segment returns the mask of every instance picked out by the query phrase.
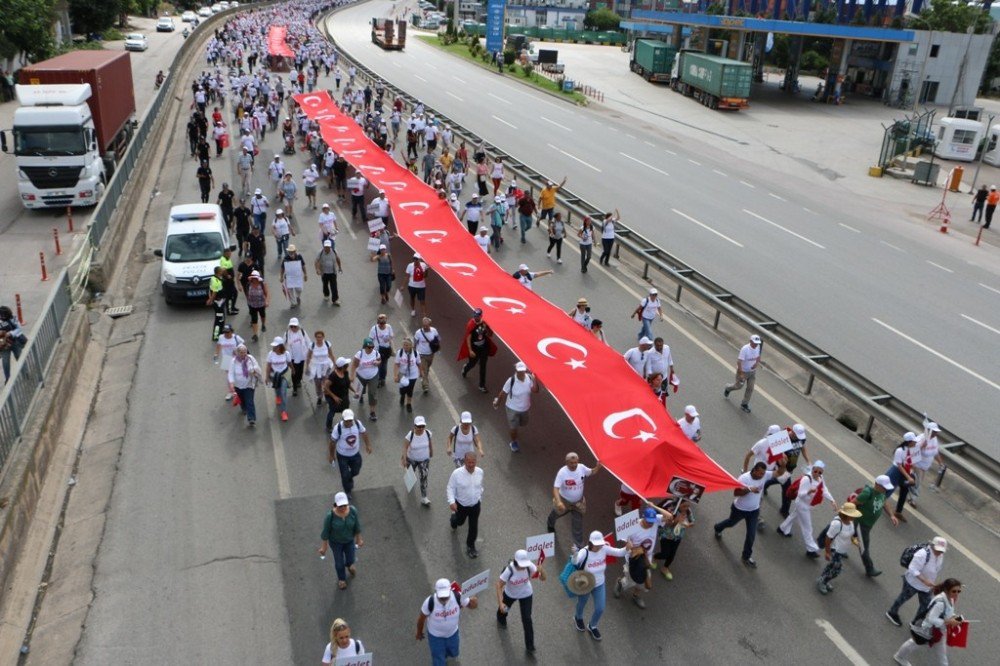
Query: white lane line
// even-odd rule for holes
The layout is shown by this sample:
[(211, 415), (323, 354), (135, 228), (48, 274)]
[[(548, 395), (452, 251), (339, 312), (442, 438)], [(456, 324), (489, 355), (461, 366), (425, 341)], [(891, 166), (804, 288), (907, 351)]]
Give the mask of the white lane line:
[(847, 659), (854, 666), (868, 666), (868, 662), (856, 651), (848, 640), (844, 638), (836, 628), (828, 621), (821, 619), (816, 619), (815, 623), (823, 630), (827, 637)]
[(997, 334), (1000, 335), (1000, 329), (995, 328), (975, 319), (964, 314), (960, 315), (967, 320), (972, 322)]
[(428, 67), (428, 68), (436, 70), (438, 69), (437, 67), (433, 65), (428, 63), (424, 63), (424, 66)]
[(428, 80), (416, 74), (413, 74), (413, 77), (421, 81), (426, 82)]
[(754, 185), (743, 180), (740, 180), (739, 182), (744, 185), (750, 188), (755, 189), (755, 185)]
[(979, 287), (980, 286), (995, 293), (1000, 294), (1000, 290), (982, 283), (979, 283)]
[(391, 65), (399, 69), (402, 69), (401, 65), (397, 64), (399, 63), (392, 62)]
[(511, 102), (492, 93), (488, 93), (488, 95), (501, 102), (510, 106)]
[(932, 354), (1000, 392), (1000, 384), (994, 382), (980, 374), (968, 368), (901, 331), (873, 317), (873, 321), (906, 340)]
[(669, 176), (669, 174), (662, 170), (643, 161), (622, 152), (619, 152), (620, 155), (637, 163), (649, 169), (657, 172), (665, 176)]
[(555, 150), (589, 168), (601, 174), (602, 170), (598, 168), (571, 154), (551, 144), (546, 144), (551, 148)]
[(637, 138), (633, 135), (626, 133), (625, 136), (632, 139), (633, 139)]
[(572, 131), (571, 128), (565, 126), (548, 118), (543, 116), (539, 116), (542, 120), (558, 127), (566, 131)]
[(279, 495), (279, 499), (285, 499), (291, 496), (290, 482), (287, 461), (279, 417), (271, 390), (264, 386), (263, 397), (266, 407), (265, 411), (273, 447)]
[(843, 223), (838, 223), (838, 225), (852, 232), (861, 234), (861, 231), (855, 228)]
[(803, 210), (808, 213), (815, 215), (817, 214), (816, 212), (806, 207), (803, 207)]
[(748, 214), (783, 231), (820, 249), (826, 249), (824, 246), (783, 226), (746, 209), (743, 209), (743, 212)]
[(954, 270), (951, 269), (941, 265), (927, 259), (927, 263), (933, 266), (949, 273), (954, 273)]
[(655, 147), (657, 146), (653, 143), (649, 141), (645, 141), (644, 139), (643, 143), (651, 147)]
[(717, 169), (713, 169), (713, 173), (714, 173), (723, 177), (727, 177), (729, 176), (725, 173)]
[(670, 155), (675, 156), (677, 155), (677, 153), (668, 149), (663, 148), (662, 151)]
[(452, 78), (457, 81), (461, 83), (466, 84), (467, 82), (459, 77), (453, 75)]
[(907, 252), (903, 249), (897, 246), (887, 242), (883, 240), (879, 242), (884, 245), (902, 253), (906, 253)]
[(670, 209), (676, 214), (698, 225), (725, 240), (741, 248), (745, 247), (744, 245), (707, 225), (676, 209)]
[(703, 165), (699, 162), (695, 160), (689, 158), (688, 161), (690, 163), (697, 166), (701, 166)]
[(495, 115), (492, 115), (492, 118), (516, 130), (518, 128), (517, 127), (510, 123)]
[(462, 98), (455, 94), (449, 91), (446, 91), (446, 94), (461, 102), (465, 101)]
[(769, 192), (768, 193), (769, 196), (781, 201), (787, 201), (784, 198), (776, 194)]

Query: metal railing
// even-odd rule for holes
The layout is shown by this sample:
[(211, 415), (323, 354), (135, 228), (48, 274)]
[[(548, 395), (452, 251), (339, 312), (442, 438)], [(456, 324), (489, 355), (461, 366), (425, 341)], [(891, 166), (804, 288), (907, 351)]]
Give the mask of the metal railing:
[[(772, 350), (796, 365), (805, 375), (804, 385), (800, 387), (786, 381), (807, 396), (812, 394), (818, 379), (866, 416), (859, 435), (870, 443), (876, 422), (899, 434), (914, 429), (922, 422), (924, 412), (904, 402), (798, 334), (664, 250), (635, 230), (618, 221), (614, 256), (620, 260), (622, 248), (640, 266), (643, 279), (651, 279), (651, 269), (660, 277), (669, 279), (677, 286), (673, 298), (679, 304), (685, 292), (712, 310), (710, 325), (717, 330), (723, 316), (750, 332), (761, 334)], [(950, 466), (995, 499), (1000, 499), (1000, 464), (941, 425), (942, 454)], [(526, 183), (531, 195), (550, 179), (496, 146), (486, 145), (487, 151), (502, 158), (506, 168), (514, 172), (520, 185)], [(605, 211), (563, 188), (559, 204), (566, 213), (565, 221), (571, 225), (573, 216), (602, 218)], [(400, 97), (413, 109), (417, 99), (386, 81), (337, 45), (339, 53), (356, 67), (360, 76), (371, 81), (382, 81), (386, 91)], [(470, 145), (479, 145), (480, 138), (438, 110), (426, 108), (455, 132), (457, 142), (464, 140)], [(319, 23), (344, 7), (319, 15)], [(321, 24), (320, 29), (333, 44), (337, 43)]]

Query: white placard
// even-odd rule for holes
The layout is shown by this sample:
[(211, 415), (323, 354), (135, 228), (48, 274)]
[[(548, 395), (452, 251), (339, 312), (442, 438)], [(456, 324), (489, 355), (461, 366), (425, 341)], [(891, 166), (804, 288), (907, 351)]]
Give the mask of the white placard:
[(403, 478), (407, 493), (411, 492), (417, 482), (418, 478), (412, 467), (407, 466)]
[(375, 217), (367, 221), (368, 225), (369, 233), (374, 234), (379, 232), (385, 228), (385, 224), (381, 217)]
[(462, 596), (471, 597), (481, 592), (489, 587), (490, 575), (491, 571), (488, 569), (483, 572), (474, 576), (463, 583), (461, 587), (461, 592)]
[(540, 553), (544, 553), (545, 558), (549, 558), (554, 557), (555, 553), (554, 548), (555, 536), (552, 532), (526, 538), (526, 550), (530, 559), (537, 564)]
[(639, 526), (640, 518), (639, 510), (636, 509), (615, 519), (615, 530), (616, 538), (620, 541), (626, 541), (635, 528)]
[(401, 290), (397, 288), (394, 295), (394, 301), (398, 307), (402, 307), (404, 302), (404, 298)]
[(784, 428), (775, 433), (767, 436), (770, 456), (775, 457), (794, 448), (787, 432)]
[(337, 657), (335, 661), (335, 666), (373, 666), (373, 657), (372, 653), (366, 653), (361, 655), (341, 657)]

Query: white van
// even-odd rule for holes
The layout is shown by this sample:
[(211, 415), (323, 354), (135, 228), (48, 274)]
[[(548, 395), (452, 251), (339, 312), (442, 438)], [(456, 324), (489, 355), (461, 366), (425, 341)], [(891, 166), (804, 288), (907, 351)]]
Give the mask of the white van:
[(220, 207), (214, 204), (188, 204), (171, 207), (163, 249), (155, 250), (154, 254), (163, 259), (161, 270), (161, 287), (167, 304), (189, 301), (206, 301), (208, 297), (208, 286), (225, 248), (236, 249), (236, 245), (231, 245), (228, 231)]

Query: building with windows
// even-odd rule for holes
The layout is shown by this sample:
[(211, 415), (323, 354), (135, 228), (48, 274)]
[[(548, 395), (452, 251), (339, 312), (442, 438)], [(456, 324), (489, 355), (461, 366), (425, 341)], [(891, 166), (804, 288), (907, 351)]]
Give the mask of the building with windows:
[(514, 4), (507, 4), (506, 21), (510, 27), (548, 27), (572, 30), (582, 30), (585, 16), (590, 9), (589, 0), (513, 0)]

